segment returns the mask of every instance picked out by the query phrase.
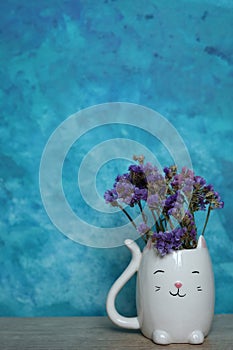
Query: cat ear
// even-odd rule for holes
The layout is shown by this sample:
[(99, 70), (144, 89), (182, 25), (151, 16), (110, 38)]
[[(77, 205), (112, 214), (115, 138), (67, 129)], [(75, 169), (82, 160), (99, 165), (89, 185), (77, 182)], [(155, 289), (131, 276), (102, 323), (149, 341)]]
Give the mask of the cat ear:
[(199, 240), (198, 238), (198, 243), (197, 247), (198, 249), (202, 248), (206, 248), (207, 247), (205, 239), (203, 235), (200, 235)]

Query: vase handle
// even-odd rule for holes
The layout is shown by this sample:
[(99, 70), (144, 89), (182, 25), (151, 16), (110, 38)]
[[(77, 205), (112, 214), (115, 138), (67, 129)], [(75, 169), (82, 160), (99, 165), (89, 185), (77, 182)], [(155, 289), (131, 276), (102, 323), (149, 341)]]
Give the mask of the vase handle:
[(124, 317), (118, 313), (115, 307), (115, 300), (117, 295), (122, 288), (133, 275), (138, 271), (141, 259), (141, 253), (140, 249), (136, 243), (132, 239), (127, 239), (124, 243), (132, 253), (132, 257), (131, 261), (128, 266), (112, 286), (108, 294), (107, 299), (106, 306), (108, 315), (111, 320), (117, 325), (124, 328), (131, 329), (140, 329), (138, 318), (136, 317)]

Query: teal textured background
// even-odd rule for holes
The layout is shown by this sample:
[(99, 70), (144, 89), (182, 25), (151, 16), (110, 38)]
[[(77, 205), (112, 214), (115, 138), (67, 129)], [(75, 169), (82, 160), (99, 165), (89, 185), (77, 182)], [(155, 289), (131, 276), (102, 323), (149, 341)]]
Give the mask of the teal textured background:
[[(156, 110), (169, 120), (181, 135), (189, 151), (195, 172), (205, 177), (220, 192), (225, 203), (224, 210), (213, 212), (206, 233), (206, 237), (212, 258), (216, 282), (216, 313), (233, 313), (233, 277), (232, 198), (232, 157), (233, 65), (233, 3), (229, 0), (185, 0), (173, 1), (107, 0), (103, 1), (91, 0), (67, 1), (55, 0), (25, 1), (9, 0), (0, 2), (0, 99), (1, 103), (0, 132), (0, 199), (1, 203), (0, 240), (0, 316), (104, 315), (106, 294), (112, 284), (129, 262), (130, 254), (124, 246), (110, 249), (91, 248), (71, 241), (55, 228), (49, 219), (42, 204), (39, 188), (39, 166), (42, 153), (48, 139), (57, 126), (73, 113), (96, 104), (117, 101), (136, 103)], [(135, 315), (135, 277), (123, 289), (117, 300), (119, 311), (129, 315)], [(95, 144), (96, 136), (103, 139), (121, 136), (129, 137), (132, 131), (119, 128), (115, 130), (100, 129), (89, 136), (88, 142)], [(78, 192), (67, 184), (75, 165), (71, 157), (65, 164), (64, 187), (71, 202), (77, 203)], [(97, 188), (103, 190), (110, 184), (105, 184), (107, 173), (98, 179)], [(145, 145), (151, 141), (142, 135), (141, 142)], [(83, 213), (91, 221), (91, 211)], [(161, 159), (162, 166), (168, 165), (165, 159)]]

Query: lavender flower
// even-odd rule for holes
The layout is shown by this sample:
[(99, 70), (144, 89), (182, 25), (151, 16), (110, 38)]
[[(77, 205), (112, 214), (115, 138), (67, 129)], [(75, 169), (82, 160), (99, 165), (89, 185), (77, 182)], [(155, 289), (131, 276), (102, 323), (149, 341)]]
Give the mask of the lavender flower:
[(146, 176), (141, 165), (132, 165), (129, 167), (130, 175), (130, 180), (132, 184), (133, 184), (137, 187), (141, 189), (147, 187), (147, 181)]
[(171, 231), (159, 232), (154, 232), (153, 236), (152, 236), (155, 241), (154, 245), (156, 249), (157, 249), (161, 256), (163, 256), (170, 252), (174, 250), (179, 250), (183, 243), (182, 239), (184, 235), (184, 230), (181, 228), (175, 228), (175, 229)]
[(205, 179), (200, 176), (195, 176), (194, 179), (194, 185), (193, 183), (194, 188), (199, 188), (203, 187), (206, 183)]
[(181, 173), (175, 175), (171, 183), (171, 186), (176, 190), (182, 191), (185, 195), (186, 196), (188, 201), (191, 199), (192, 191), (193, 191), (194, 179), (194, 173), (190, 170), (185, 167), (183, 167)]
[(126, 204), (130, 205), (134, 204), (132, 203), (134, 196), (134, 194), (135, 186), (132, 184), (127, 180), (126, 181), (120, 180), (122, 181), (117, 182), (115, 187), (118, 197), (122, 202)]
[(205, 204), (209, 204), (211, 209), (223, 208), (224, 206), (224, 202), (222, 201), (220, 196), (218, 192), (214, 191), (214, 189), (212, 185), (209, 185), (204, 187), (205, 195)]
[(155, 174), (159, 173), (158, 169), (155, 165), (154, 167), (151, 163), (147, 163), (144, 165), (142, 165), (142, 169), (146, 176), (147, 177), (149, 177), (147, 176), (151, 174)]
[(177, 167), (173, 165), (174, 166), (167, 167), (166, 166), (163, 170), (165, 174), (165, 178), (168, 180), (170, 180), (176, 175), (177, 171)]
[(160, 198), (158, 194), (152, 194), (154, 195), (149, 195), (147, 199), (147, 204), (150, 209), (159, 209), (161, 206), (161, 202)]
[[(165, 201), (163, 213), (164, 212), (165, 214), (172, 215), (175, 217), (181, 216), (181, 214), (184, 202), (184, 198), (180, 191), (178, 191), (173, 194), (167, 197)], [(173, 214), (177, 213), (176, 214), (176, 215)], [(180, 213), (179, 215), (177, 214)]]
[[(224, 204), (218, 192), (216, 192), (211, 184), (206, 184), (206, 180), (200, 176), (194, 175), (193, 171), (184, 167), (179, 174), (175, 165), (164, 168), (164, 176), (159, 172), (158, 168), (149, 163), (143, 164), (144, 156), (134, 156), (134, 160), (138, 160), (139, 164), (133, 164), (128, 168), (128, 172), (122, 175), (118, 175), (112, 189), (106, 191), (104, 195), (106, 203), (114, 206), (118, 206), (131, 222), (145, 241), (151, 239), (154, 246), (162, 256), (174, 250), (183, 249), (192, 249), (196, 247), (197, 243), (197, 228), (195, 222), (194, 212), (201, 210), (204, 211), (208, 208), (202, 233), (203, 235), (212, 209), (223, 208)], [(137, 206), (142, 216), (143, 222), (137, 226), (132, 218), (127, 211), (121, 204), (121, 202), (126, 204), (131, 207)], [(148, 225), (148, 215), (154, 222), (153, 224), (154, 234)], [(141, 202), (145, 202), (149, 209), (149, 215), (145, 210)]]
[(224, 204), (219, 195), (218, 192), (216, 192), (211, 184), (207, 185), (206, 184), (206, 180), (199, 176), (195, 176), (194, 179), (195, 181), (193, 186), (194, 188), (192, 198), (192, 200), (190, 204), (190, 208), (192, 212), (194, 212), (200, 210), (206, 210), (206, 206), (210, 206), (210, 210), (219, 208), (223, 208)]
[(185, 235), (185, 239), (186, 239), (185, 243), (185, 247), (188, 248), (195, 248), (197, 245), (197, 229), (195, 223), (194, 217), (192, 213), (188, 210), (187, 210), (181, 222), (181, 227), (183, 228)]
[(149, 230), (150, 232), (150, 228), (147, 224), (143, 223), (140, 223), (137, 227), (137, 231), (141, 234), (139, 235), (143, 235), (146, 234)]
[(115, 178), (114, 188), (118, 182), (123, 181), (130, 181), (130, 175), (127, 173), (126, 173), (122, 175), (118, 175), (116, 179)]
[(108, 203), (114, 206), (117, 205), (118, 194), (117, 193), (115, 189), (111, 189), (113, 190), (107, 190), (104, 195), (104, 200), (105, 198), (106, 203)]
[(142, 189), (137, 187), (135, 187), (134, 196), (134, 198), (135, 202), (139, 202), (141, 200), (146, 201), (147, 199), (148, 192), (147, 189), (143, 188)]
[(140, 173), (140, 174), (144, 173), (143, 170), (142, 166), (140, 165), (130, 165), (128, 169), (128, 170), (136, 173)]

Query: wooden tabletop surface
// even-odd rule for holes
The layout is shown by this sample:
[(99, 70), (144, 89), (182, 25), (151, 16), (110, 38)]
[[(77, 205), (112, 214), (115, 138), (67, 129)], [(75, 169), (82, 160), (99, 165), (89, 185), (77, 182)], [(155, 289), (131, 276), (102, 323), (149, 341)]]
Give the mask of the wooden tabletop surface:
[(212, 330), (202, 345), (174, 344), (166, 346), (155, 345), (151, 340), (144, 337), (139, 331), (122, 329), (116, 326), (106, 317), (68, 317), (46, 318), (0, 318), (0, 349), (3, 350), (83, 350), (105, 350), (109, 349), (114, 350), (125, 350), (129, 349), (140, 350), (164, 349), (173, 350), (193, 349), (200, 350), (233, 350), (233, 314), (215, 315)]

